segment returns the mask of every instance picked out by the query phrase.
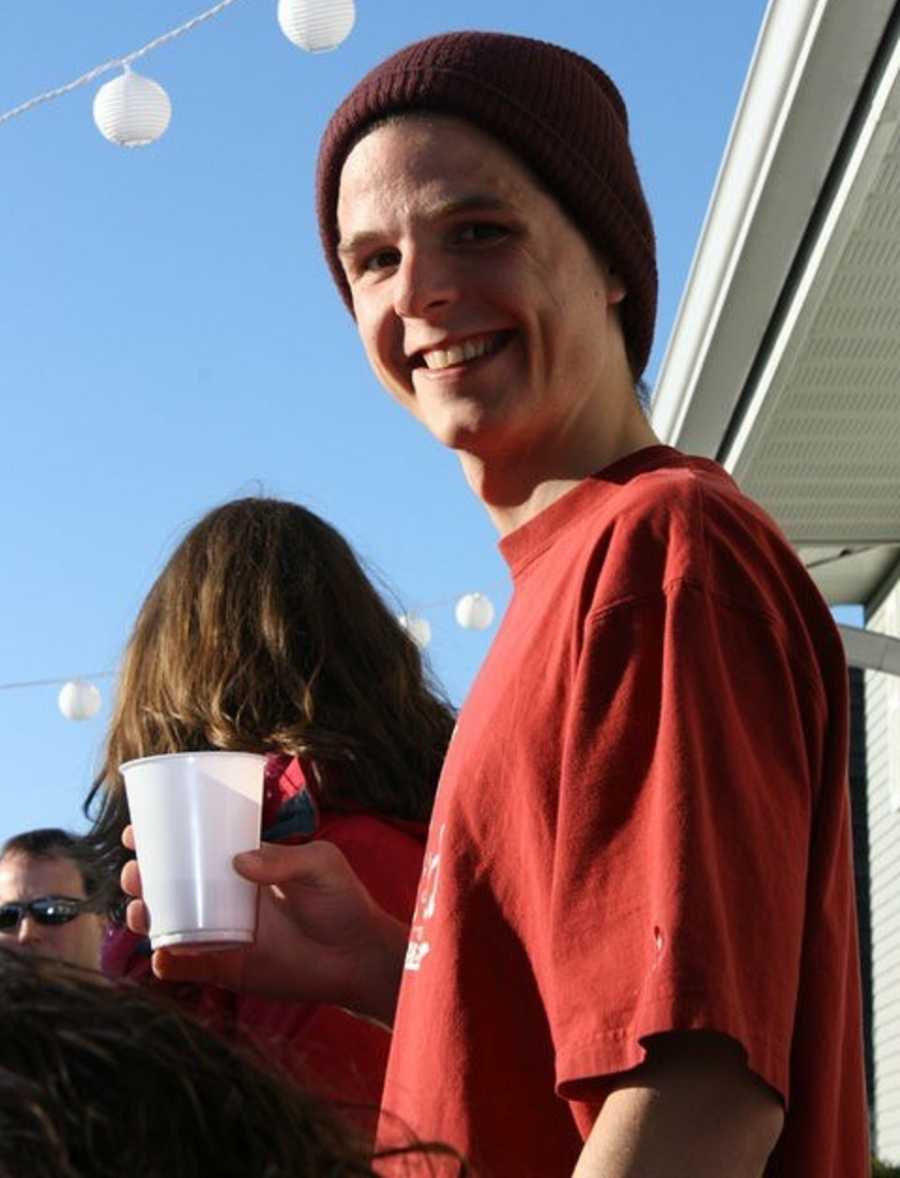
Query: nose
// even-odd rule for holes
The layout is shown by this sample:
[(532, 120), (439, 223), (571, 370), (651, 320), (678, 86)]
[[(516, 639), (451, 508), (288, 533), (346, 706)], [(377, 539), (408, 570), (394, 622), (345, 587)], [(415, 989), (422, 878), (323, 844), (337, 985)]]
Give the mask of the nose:
[(427, 248), (413, 247), (405, 250), (395, 275), (394, 311), (401, 318), (423, 318), (453, 303), (458, 296), (458, 281), (452, 259)]
[(42, 939), (39, 925), (28, 912), (26, 913), (20, 921), (17, 933), (17, 941), (19, 945), (39, 944)]

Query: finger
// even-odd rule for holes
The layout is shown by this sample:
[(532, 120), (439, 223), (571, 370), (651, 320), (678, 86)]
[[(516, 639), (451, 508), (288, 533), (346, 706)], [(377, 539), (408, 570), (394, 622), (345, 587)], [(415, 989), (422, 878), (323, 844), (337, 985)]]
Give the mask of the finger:
[(345, 859), (336, 846), (323, 840), (301, 845), (288, 845), (264, 843), (256, 850), (239, 854), (232, 860), (238, 873), (258, 883), (277, 884), (292, 882), (312, 884), (321, 884), (337, 870), (349, 870)]
[(146, 936), (149, 932), (149, 917), (145, 904), (140, 900), (131, 900), (126, 909), (126, 924), (129, 930), (141, 936)]
[(121, 840), (124, 846), (132, 851), (135, 850), (135, 845), (133, 827), (130, 823), (124, 829), (121, 836)]
[(235, 950), (192, 952), (190, 946), (184, 946), (177, 949), (163, 949), (155, 951), (151, 958), (151, 966), (155, 975), (163, 981), (188, 981), (237, 989), (240, 985), (243, 963), (243, 950)]
[(120, 873), (120, 882), (122, 890), (129, 895), (139, 897), (142, 893), (142, 884), (139, 867), (136, 860), (132, 860), (125, 864)]

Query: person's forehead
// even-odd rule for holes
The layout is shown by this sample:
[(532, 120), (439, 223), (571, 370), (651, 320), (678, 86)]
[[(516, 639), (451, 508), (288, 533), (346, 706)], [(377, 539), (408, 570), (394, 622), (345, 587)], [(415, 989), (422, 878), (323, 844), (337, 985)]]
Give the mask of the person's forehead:
[(16, 900), (26, 900), (49, 894), (66, 895), (80, 897), (84, 895), (83, 882), (78, 868), (71, 860), (61, 857), (38, 857), (13, 853), (0, 860), (0, 903)]
[(509, 201), (520, 201), (542, 196), (543, 192), (523, 161), (501, 142), (474, 124), (454, 116), (413, 112), (379, 122), (356, 143), (344, 163), (339, 190), (339, 219), (351, 216), (359, 200), (368, 197), (380, 198), (387, 202), (413, 197), (439, 206), (460, 196), (487, 194)]

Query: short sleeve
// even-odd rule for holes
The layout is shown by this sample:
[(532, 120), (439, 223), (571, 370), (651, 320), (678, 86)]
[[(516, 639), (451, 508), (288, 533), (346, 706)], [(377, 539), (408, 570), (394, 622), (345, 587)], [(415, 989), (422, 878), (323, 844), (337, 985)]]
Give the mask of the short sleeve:
[(680, 581), (647, 598), (624, 602), (589, 617), (576, 669), (576, 686), (565, 721), (548, 946), (540, 959), (556, 1053), (558, 1091), (569, 1099), (590, 1099), (590, 1081), (635, 1067), (643, 1059), (642, 1040), (668, 1030), (708, 1029), (730, 1035), (746, 1049), (749, 1065), (787, 1100), (791, 1035), (799, 981), (815, 766), (823, 719), (822, 696), (806, 669), (792, 666), (768, 616), (732, 605), (692, 582)]

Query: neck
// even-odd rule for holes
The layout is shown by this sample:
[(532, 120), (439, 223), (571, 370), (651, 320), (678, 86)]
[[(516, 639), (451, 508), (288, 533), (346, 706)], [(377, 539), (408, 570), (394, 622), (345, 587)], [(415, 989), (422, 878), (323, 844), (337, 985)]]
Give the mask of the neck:
[(640, 408), (635, 404), (633, 413), (628, 413), (614, 432), (596, 430), (589, 434), (569, 439), (569, 444), (555, 447), (544, 442), (539, 448), (504, 456), (476, 454), (460, 451), (460, 462), (469, 486), (481, 500), (499, 533), (504, 536), (532, 519), (584, 479), (615, 462), (639, 450), (660, 442)]

